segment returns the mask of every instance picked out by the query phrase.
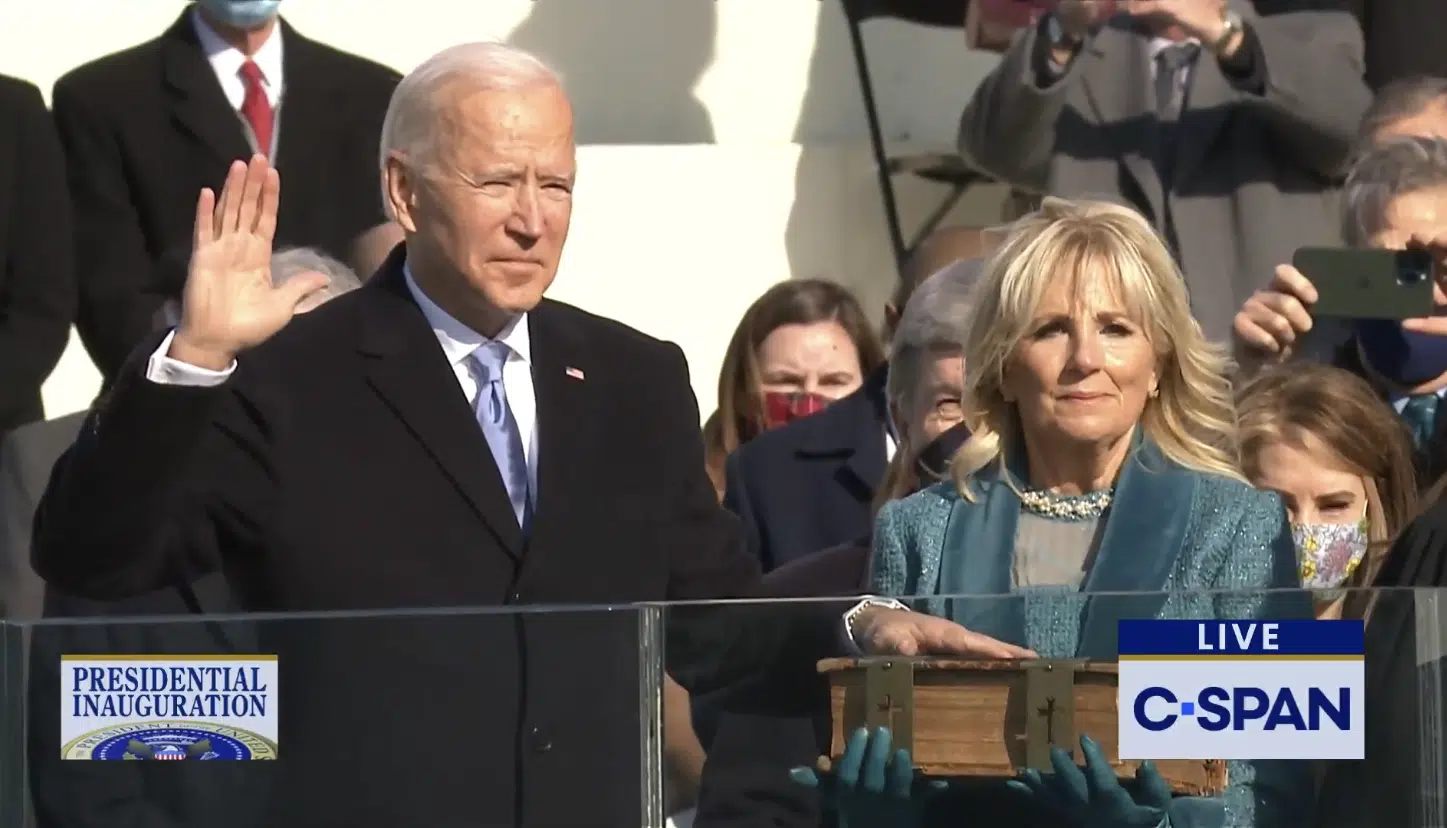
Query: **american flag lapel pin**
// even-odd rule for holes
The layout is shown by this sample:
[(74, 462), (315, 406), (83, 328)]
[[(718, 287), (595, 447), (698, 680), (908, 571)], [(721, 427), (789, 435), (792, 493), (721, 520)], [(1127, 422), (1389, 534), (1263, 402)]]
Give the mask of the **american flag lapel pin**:
[(565, 368), (565, 372), (566, 376), (579, 381), (585, 380), (585, 374), (581, 369), (569, 366)]

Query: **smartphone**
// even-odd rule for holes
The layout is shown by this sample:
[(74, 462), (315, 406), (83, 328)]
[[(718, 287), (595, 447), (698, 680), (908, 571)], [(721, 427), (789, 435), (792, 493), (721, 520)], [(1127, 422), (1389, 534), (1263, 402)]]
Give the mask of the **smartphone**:
[(1433, 297), (1434, 269), (1432, 255), (1424, 250), (1396, 250), (1329, 248), (1303, 248), (1296, 251), (1292, 263), (1316, 288), (1318, 299), (1311, 309), (1313, 316), (1365, 319), (1402, 319), (1431, 316), (1436, 310)]

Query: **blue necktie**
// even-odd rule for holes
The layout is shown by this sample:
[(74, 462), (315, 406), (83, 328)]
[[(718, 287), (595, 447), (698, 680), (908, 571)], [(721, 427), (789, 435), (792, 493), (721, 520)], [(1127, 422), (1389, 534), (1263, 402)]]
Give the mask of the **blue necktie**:
[(507, 401), (503, 378), (503, 369), (509, 350), (505, 344), (498, 342), (487, 342), (471, 354), (470, 363), (478, 383), (478, 391), (474, 406), (477, 419), (491, 450), (520, 527), (526, 537), (530, 527), (531, 509), (528, 468), (519, 429)]
[(1436, 394), (1426, 394), (1409, 397), (1402, 411), (1402, 416), (1412, 432), (1416, 447), (1421, 450), (1430, 442), (1434, 434), (1439, 398)]

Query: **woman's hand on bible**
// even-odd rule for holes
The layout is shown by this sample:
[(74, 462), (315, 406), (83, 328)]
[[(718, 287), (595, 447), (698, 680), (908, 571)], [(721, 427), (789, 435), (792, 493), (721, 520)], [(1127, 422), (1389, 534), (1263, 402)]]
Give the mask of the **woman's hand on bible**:
[(1082, 735), (1080, 742), (1086, 767), (1080, 768), (1065, 751), (1057, 747), (1050, 748), (1053, 774), (1043, 775), (1033, 769), (1025, 771), (1018, 780), (1010, 780), (1006, 785), (1061, 814), (1070, 824), (1088, 828), (1158, 828), (1165, 823), (1172, 798), (1170, 788), (1151, 763), (1143, 762), (1137, 770), (1135, 783), (1130, 791), (1124, 786), (1094, 740)]
[(948, 784), (940, 780), (928, 780), (915, 774), (909, 750), (892, 750), (892, 735), (886, 727), (871, 731), (861, 728), (853, 733), (839, 762), (832, 772), (816, 772), (814, 768), (799, 767), (791, 770), (790, 777), (796, 784), (820, 789), (826, 806), (837, 812), (839, 828), (913, 828), (918, 824), (922, 807), (931, 794), (947, 789)]
[(984, 659), (1028, 659), (1039, 658), (1034, 651), (1011, 644), (971, 631), (952, 621), (922, 613), (873, 606), (861, 613), (854, 623), (853, 635), (856, 645), (867, 654), (911, 656), (929, 655)]
[(172, 357), (186, 363), (215, 370), (226, 369), (237, 354), (268, 339), (288, 323), (303, 300), (327, 284), (326, 276), (317, 273), (301, 274), (278, 287), (272, 284), (270, 266), (280, 192), (279, 176), (263, 156), (257, 155), (249, 163), (233, 162), (218, 199), (210, 189), (203, 189), (197, 203), (192, 251), (179, 324), (169, 352)]

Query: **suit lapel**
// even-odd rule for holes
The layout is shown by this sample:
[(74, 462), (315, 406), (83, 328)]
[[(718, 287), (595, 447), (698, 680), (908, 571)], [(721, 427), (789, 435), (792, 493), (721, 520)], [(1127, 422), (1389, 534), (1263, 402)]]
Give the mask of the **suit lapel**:
[(225, 163), (249, 157), (251, 151), (237, 113), (232, 110), (195, 33), (190, 17), (189, 7), (161, 37), (165, 86), (173, 120), (183, 131)]
[(1141, 437), (1138, 428), (1132, 453), (1124, 463), (1095, 560), (1081, 589), (1087, 596), (1077, 654), (1083, 657), (1108, 657), (1115, 653), (1118, 620), (1156, 617), (1165, 601), (1164, 589), (1185, 542), (1199, 477), (1167, 459), (1153, 443)]
[(863, 387), (813, 417), (824, 418), (830, 427), (811, 430), (808, 442), (800, 446), (797, 451), (800, 458), (814, 460), (838, 459), (839, 464), (834, 473), (834, 479), (851, 495), (862, 502), (870, 502), (884, 475), (886, 460), (882, 437), (882, 423), (887, 421), (883, 397), (885, 372), (881, 370), (867, 378)]
[(1220, 132), (1231, 109), (1231, 103), (1236, 94), (1220, 68), (1219, 61), (1203, 48), (1193, 67), (1175, 141), (1174, 177), (1177, 191), (1183, 191), (1201, 165)]
[(316, 164), (315, 153), (328, 151), (333, 144), (328, 140), (319, 140), (319, 134), (330, 133), (328, 116), (333, 112), (334, 80), (319, 63), (319, 46), (296, 32), (286, 21), (280, 23), (285, 50), (283, 60), (283, 96), (279, 113), (279, 132), (277, 138), (275, 164), (286, 179), (291, 180), (293, 171), (304, 174)]
[(399, 245), (373, 280), (364, 288), (372, 299), (372, 313), (362, 334), (359, 350), (366, 362), (366, 378), (379, 397), (399, 418), (472, 507), (509, 555), (520, 560), (523, 550), (523, 538), (504, 485), (488, 445), (429, 324), (411, 296), (402, 271), (405, 247)]
[[(946, 597), (938, 613), (971, 629), (1007, 642), (1022, 643), (1027, 641), (1022, 601), (1012, 594), (1011, 570), (1020, 511), (1020, 502), (1014, 491), (1002, 480), (997, 462), (977, 475), (974, 485), (978, 500), (974, 504), (962, 499), (953, 507), (943, 543), (922, 563), (921, 586), (933, 595), (978, 597)], [(1020, 484), (1027, 479), (1017, 471), (1011, 471)]]
[(1105, 28), (1089, 44), (1091, 65), (1085, 68), (1081, 80), (1085, 94), (1100, 124), (1116, 151), (1125, 170), (1139, 188), (1157, 224), (1164, 215), (1165, 192), (1152, 153), (1158, 139), (1156, 128), (1147, 39), (1117, 23)]
[(595, 453), (592, 447), (597, 419), (592, 413), (592, 390), (606, 379), (590, 361), (587, 345), (573, 328), (558, 318), (558, 308), (546, 299), (528, 315), (537, 408), (537, 508), (531, 547), (544, 552), (559, 545), (571, 523), (565, 511), (569, 503), (586, 503), (599, 481), (579, 468), (578, 459)]

